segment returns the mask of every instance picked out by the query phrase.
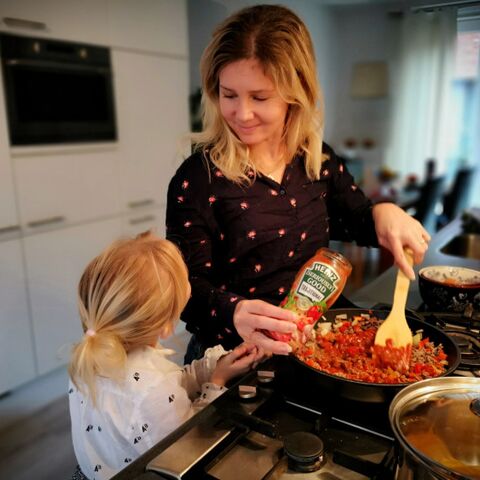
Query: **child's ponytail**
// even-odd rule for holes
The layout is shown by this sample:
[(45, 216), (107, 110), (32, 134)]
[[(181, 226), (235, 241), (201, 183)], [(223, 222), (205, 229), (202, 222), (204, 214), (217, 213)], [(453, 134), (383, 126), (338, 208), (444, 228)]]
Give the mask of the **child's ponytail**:
[(81, 341), (75, 345), (72, 351), (71, 360), (69, 367), (69, 374), (77, 388), (82, 390), (84, 385), (95, 404), (96, 398), (95, 380), (98, 375), (111, 378), (118, 378), (122, 371), (126, 358), (126, 351), (119, 337), (111, 332), (105, 331), (96, 332), (88, 329)]
[(78, 292), (78, 306), (83, 328), (85, 333), (80, 342), (73, 347), (69, 371), (70, 376), (75, 385), (82, 390), (86, 388), (95, 405), (96, 396), (95, 385), (97, 375), (119, 380), (122, 376), (128, 352), (134, 349), (154, 345), (161, 334), (173, 330), (174, 323), (179, 317), (189, 297), (188, 272), (178, 249), (170, 242), (145, 233), (135, 239), (118, 241), (93, 260), (87, 267), (80, 280)]

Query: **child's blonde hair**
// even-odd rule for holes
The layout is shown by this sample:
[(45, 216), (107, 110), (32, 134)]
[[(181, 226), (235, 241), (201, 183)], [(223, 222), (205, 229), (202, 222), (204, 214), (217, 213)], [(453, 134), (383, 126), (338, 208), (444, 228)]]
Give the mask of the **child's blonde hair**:
[(76, 387), (81, 389), (85, 386), (94, 403), (96, 398), (95, 380), (98, 375), (115, 379), (121, 378), (126, 359), (127, 353), (137, 348), (154, 344), (160, 335), (172, 330), (188, 300), (190, 291), (187, 268), (177, 247), (170, 241), (158, 238), (148, 231), (133, 239), (121, 240), (115, 242), (98, 256), (91, 261), (84, 272), (79, 283), (78, 294), (79, 312), (85, 334), (81, 341), (74, 346), (69, 367), (69, 374)]

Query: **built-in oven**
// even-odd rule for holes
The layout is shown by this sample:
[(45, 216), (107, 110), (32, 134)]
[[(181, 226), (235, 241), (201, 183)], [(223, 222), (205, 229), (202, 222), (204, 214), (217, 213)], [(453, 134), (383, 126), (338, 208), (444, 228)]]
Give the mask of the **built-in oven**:
[(4, 88), (10, 140), (11, 146), (24, 145), (107, 141), (116, 140), (117, 135), (115, 115), (112, 72), (109, 48), (47, 39), (0, 34), (0, 47)]

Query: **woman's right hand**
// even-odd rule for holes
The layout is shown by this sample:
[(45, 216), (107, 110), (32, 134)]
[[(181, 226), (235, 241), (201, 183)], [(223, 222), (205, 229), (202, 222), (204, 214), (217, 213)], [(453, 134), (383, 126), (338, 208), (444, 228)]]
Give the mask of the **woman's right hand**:
[(274, 331), (278, 333), (292, 333), (297, 329), (295, 321), (296, 317), (295, 313), (270, 304), (261, 300), (241, 300), (236, 306), (233, 318), (234, 325), (238, 333), (246, 342), (254, 344), (268, 352), (286, 355), (292, 351), (291, 347), (285, 342), (273, 340), (263, 333), (262, 330)]

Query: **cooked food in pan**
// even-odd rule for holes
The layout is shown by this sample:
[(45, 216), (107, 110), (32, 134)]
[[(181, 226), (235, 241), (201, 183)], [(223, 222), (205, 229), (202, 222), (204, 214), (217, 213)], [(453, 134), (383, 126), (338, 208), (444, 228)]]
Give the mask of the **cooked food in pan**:
[(409, 370), (403, 373), (389, 368), (379, 368), (374, 355), (374, 339), (381, 320), (368, 314), (364, 314), (350, 318), (345, 315), (338, 315), (334, 322), (318, 322), (314, 328), (302, 331), (300, 341), (296, 342), (294, 353), (297, 358), (309, 366), (324, 372), (352, 380), (371, 383), (398, 384), (410, 383), (420, 380), (439, 376), (446, 372), (448, 364), (446, 355), (441, 344), (436, 345), (427, 338), (422, 338), (422, 330), (417, 331), (413, 337), (412, 353)]

